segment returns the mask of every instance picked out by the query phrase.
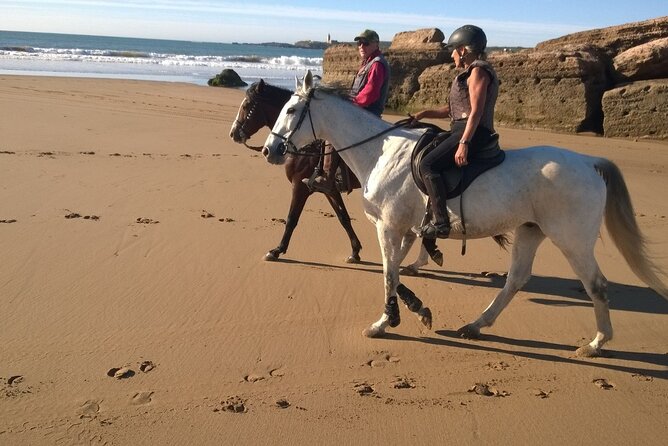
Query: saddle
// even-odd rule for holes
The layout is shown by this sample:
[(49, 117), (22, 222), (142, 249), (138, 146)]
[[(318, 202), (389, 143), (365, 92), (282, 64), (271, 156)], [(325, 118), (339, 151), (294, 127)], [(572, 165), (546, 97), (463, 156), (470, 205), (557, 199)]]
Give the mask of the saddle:
[(339, 192), (344, 192), (350, 194), (352, 190), (361, 188), (361, 184), (356, 176), (350, 169), (345, 162), (341, 158), (339, 166), (337, 170), (335, 181), (336, 186)]
[[(442, 171), (441, 175), (445, 183), (447, 198), (453, 198), (462, 194), (478, 176), (501, 163), (505, 158), (505, 152), (501, 150), (498, 142), (499, 138), (498, 133), (492, 133), (483, 146), (477, 146), (475, 151), (469, 154), (467, 166), (459, 167), (454, 165)], [(433, 124), (424, 124), (427, 130), (418, 141), (412, 152), (411, 161), (412, 175), (417, 186), (424, 194), (428, 195), (420, 171), (420, 165), (423, 157), (450, 136), (451, 132), (443, 130)]]

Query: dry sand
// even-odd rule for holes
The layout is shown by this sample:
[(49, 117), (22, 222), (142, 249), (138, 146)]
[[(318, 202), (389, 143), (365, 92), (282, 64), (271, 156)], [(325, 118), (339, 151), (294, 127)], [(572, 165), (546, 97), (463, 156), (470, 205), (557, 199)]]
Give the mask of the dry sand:
[[(289, 250), (279, 263), (263, 262), (262, 256), (279, 243), (291, 193), (283, 170), (230, 140), (228, 131), (244, 92), (181, 84), (63, 78), (1, 76), (0, 81), (0, 315), (0, 444), (175, 444), (487, 444), (594, 445), (665, 444), (668, 432), (668, 303), (646, 287), (631, 272), (603, 229), (596, 255), (608, 280), (615, 337), (608, 345), (610, 358), (576, 359), (574, 349), (590, 340), (596, 331), (592, 306), (565, 260), (548, 240), (538, 251), (533, 278), (481, 341), (458, 339), (454, 330), (477, 317), (503, 285), (503, 279), (482, 272), (504, 273), (510, 256), (489, 240), (469, 241), (468, 254), (461, 258), (457, 241), (439, 242), (447, 261), (443, 268), (430, 264), (421, 276), (402, 279), (434, 312), (434, 330), (428, 332), (405, 310), (402, 324), (385, 339), (365, 339), (360, 333), (383, 309), (380, 256), (373, 227), (361, 212), (359, 190), (345, 199), (363, 245), (361, 266), (344, 264), (351, 246), (323, 196), (310, 198)], [(617, 161), (625, 175), (640, 224), (661, 267), (668, 271), (668, 144), (500, 129), (506, 149), (548, 143)], [(484, 384), (495, 394), (489, 397), (469, 390)], [(120, 380), (107, 374), (125, 367), (130, 369)], [(267, 132), (253, 138), (259, 145)]]

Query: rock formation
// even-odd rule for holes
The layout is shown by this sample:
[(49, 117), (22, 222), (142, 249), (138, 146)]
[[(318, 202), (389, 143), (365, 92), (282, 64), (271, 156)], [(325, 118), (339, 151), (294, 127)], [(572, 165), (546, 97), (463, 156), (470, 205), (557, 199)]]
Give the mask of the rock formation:
[(207, 83), (209, 86), (220, 87), (238, 87), (247, 86), (248, 84), (242, 80), (238, 74), (234, 70), (230, 69), (223, 69), (221, 73), (217, 74), (214, 78), (209, 79)]
[[(495, 66), (501, 82), (496, 114), (496, 122), (502, 126), (569, 132), (591, 131), (608, 136), (659, 139), (668, 139), (665, 113), (668, 97), (668, 16), (645, 21), (581, 32), (539, 43), (535, 48), (510, 53), (496, 52), (489, 54), (488, 60)], [(403, 112), (446, 104), (452, 81), (457, 72), (443, 42), (445, 37), (439, 29), (422, 29), (417, 31), (397, 33), (385, 54), (392, 70), (388, 108)], [(359, 57), (355, 46), (342, 44), (330, 47), (325, 52), (323, 67), (324, 82), (349, 87), (359, 66)]]

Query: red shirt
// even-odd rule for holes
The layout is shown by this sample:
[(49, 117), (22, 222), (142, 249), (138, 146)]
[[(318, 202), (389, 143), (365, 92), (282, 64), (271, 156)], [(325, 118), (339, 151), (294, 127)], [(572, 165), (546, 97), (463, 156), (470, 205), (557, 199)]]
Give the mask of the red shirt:
[[(381, 63), (377, 62), (372, 64), (368, 73), (367, 82), (354, 99), (353, 102), (359, 106), (365, 108), (372, 104), (380, 98), (382, 88), (386, 74), (385, 66)], [(362, 67), (366, 66), (371, 60), (380, 54), (380, 50), (378, 50), (373, 53), (365, 60), (361, 64)]]

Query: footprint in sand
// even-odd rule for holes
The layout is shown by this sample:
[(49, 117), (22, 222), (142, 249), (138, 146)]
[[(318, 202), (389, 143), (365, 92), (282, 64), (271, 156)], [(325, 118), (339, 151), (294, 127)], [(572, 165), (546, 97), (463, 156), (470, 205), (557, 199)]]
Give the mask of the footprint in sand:
[(201, 214), (201, 218), (205, 218), (206, 219), (215, 217), (215, 215), (211, 213), (206, 210), (202, 210)]
[(159, 221), (148, 218), (139, 217), (136, 219), (136, 223), (145, 224), (158, 224), (159, 222)]
[(112, 368), (107, 372), (107, 376), (115, 378), (119, 380), (129, 378), (135, 376), (135, 372), (128, 367), (122, 367), (118, 368)]
[(87, 215), (83, 216), (80, 214), (75, 212), (71, 212), (65, 215), (66, 220), (67, 219), (84, 218), (82, 219), (88, 220), (92, 220), (96, 221), (100, 219), (100, 217), (96, 215)]
[(144, 405), (150, 403), (152, 400), (152, 395), (155, 393), (151, 391), (143, 391), (134, 394), (131, 400), (131, 404), (136, 405)]
[(15, 219), (2, 219), (1, 221), (0, 219), (0, 223), (4, 223), (9, 224), (17, 222), (17, 220)]
[(497, 388), (491, 385), (486, 384), (482, 383), (476, 383), (475, 385), (471, 386), (468, 390), (469, 393), (473, 393), (484, 396), (505, 397), (510, 395), (510, 393), (506, 391), (497, 389)]
[(213, 409), (214, 412), (225, 411), (223, 412), (240, 413), (247, 413), (248, 409), (245, 402), (238, 396), (233, 396), (221, 402), (221, 407)]
[(265, 379), (265, 377), (261, 375), (257, 374), (250, 374), (243, 377), (246, 382), (254, 383)]
[(360, 382), (362, 383), (356, 383), (353, 387), (354, 391), (360, 395), (361, 396), (368, 396), (374, 394), (374, 390), (373, 387), (365, 382)]
[(286, 373), (284, 368), (280, 367), (279, 368), (273, 369), (269, 371), (270, 376), (273, 377), (283, 377), (285, 374)]
[(281, 409), (285, 409), (289, 407), (290, 407), (290, 403), (286, 400), (284, 399), (280, 399), (275, 402), (276, 407), (280, 408)]
[(147, 373), (154, 369), (155, 369), (156, 365), (151, 361), (142, 361), (139, 366), (139, 370), (145, 373)]
[(363, 365), (376, 368), (379, 367), (384, 367), (398, 363), (401, 359), (387, 352), (382, 351), (380, 352), (376, 352), (373, 358), (368, 361)]
[(601, 389), (606, 390), (611, 390), (615, 388), (614, 384), (608, 382), (606, 379), (602, 378), (597, 378), (592, 381), (595, 385)]
[(405, 377), (396, 377), (395, 381), (392, 383), (392, 387), (396, 389), (412, 389), (416, 387), (413, 379)]
[(99, 412), (101, 400), (88, 400), (78, 408), (77, 413), (81, 418), (88, 417), (93, 417)]

